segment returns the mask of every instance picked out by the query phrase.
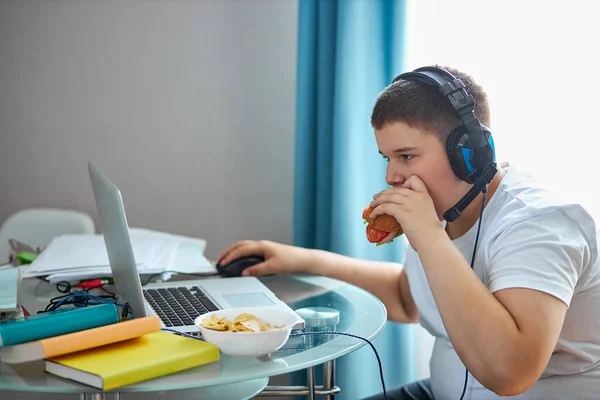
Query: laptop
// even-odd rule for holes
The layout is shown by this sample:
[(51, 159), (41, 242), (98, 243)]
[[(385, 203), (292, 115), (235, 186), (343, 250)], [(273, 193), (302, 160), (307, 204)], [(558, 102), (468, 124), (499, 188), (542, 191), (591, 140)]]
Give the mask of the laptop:
[[(90, 161), (88, 169), (105, 244), (116, 290), (122, 303), (126, 303), (134, 317), (141, 317), (157, 315), (160, 319), (163, 327), (186, 333), (198, 334), (199, 330), (194, 324), (195, 318), (204, 313), (221, 309), (257, 306), (279, 308), (291, 310), (289, 306), (276, 297), (274, 293), (255, 277), (214, 277), (196, 280), (154, 283), (142, 287), (131, 244), (127, 220), (120, 190)], [(294, 329), (302, 329), (305, 321), (299, 316)]]

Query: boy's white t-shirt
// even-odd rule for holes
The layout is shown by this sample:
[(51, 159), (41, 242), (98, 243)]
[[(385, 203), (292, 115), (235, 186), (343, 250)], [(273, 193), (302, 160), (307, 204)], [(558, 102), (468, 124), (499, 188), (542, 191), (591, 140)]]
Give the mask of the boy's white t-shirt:
[[(491, 292), (509, 288), (529, 288), (548, 293), (563, 301), (568, 307), (563, 327), (557, 344), (543, 375), (533, 387), (524, 393), (510, 398), (543, 400), (556, 399), (600, 399), (600, 270), (595, 222), (581, 206), (558, 200), (529, 177), (510, 166), (502, 181), (484, 210), (474, 266), (474, 271)], [(412, 296), (419, 311), (421, 325), (435, 337), (435, 341), (430, 366), (432, 390), (436, 400), (459, 400), (465, 380), (465, 367), (458, 357), (446, 332), (417, 253), (407, 244), (405, 267)], [(464, 399), (505, 399), (483, 387), (470, 373)], [(470, 264), (477, 231), (477, 222), (467, 233), (452, 241)]]

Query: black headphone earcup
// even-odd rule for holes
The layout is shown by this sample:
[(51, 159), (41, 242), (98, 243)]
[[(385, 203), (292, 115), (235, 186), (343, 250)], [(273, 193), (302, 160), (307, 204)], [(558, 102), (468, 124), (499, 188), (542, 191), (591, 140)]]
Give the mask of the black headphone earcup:
[[(471, 142), (467, 133), (463, 126), (461, 125), (449, 134), (446, 143), (446, 150), (451, 167), (456, 176), (460, 179), (468, 183), (473, 183), (469, 176), (473, 173), (473, 169), (470, 163), (470, 158)], [(468, 147), (465, 149), (465, 145)]]
[[(473, 185), (475, 168), (471, 163), (472, 151), (472, 145), (471, 140), (464, 126), (462, 125), (450, 133), (446, 142), (446, 149), (451, 167), (458, 178)], [(481, 129), (492, 149), (494, 150), (494, 145), (492, 137), (492, 133), (486, 126), (482, 124)], [(495, 162), (495, 152), (493, 150), (490, 160), (486, 160), (486, 165), (491, 164)]]

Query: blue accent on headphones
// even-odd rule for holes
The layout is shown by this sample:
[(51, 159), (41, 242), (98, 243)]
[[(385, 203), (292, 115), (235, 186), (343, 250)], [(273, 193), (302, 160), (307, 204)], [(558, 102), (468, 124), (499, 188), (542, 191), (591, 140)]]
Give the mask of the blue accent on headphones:
[[(474, 172), (475, 168), (471, 163), (470, 161), (471, 157), (471, 149), (469, 148), (462, 147), (461, 149), (464, 162), (470, 174)], [(494, 151), (494, 159), (493, 157), (494, 162), (496, 161), (495, 152), (495, 148), (493, 140), (493, 138), (490, 134), (488, 141), (488, 142)]]
[(469, 148), (462, 148), (461, 150), (462, 152), (464, 161), (469, 172), (470, 173), (472, 173), (474, 170), (475, 169), (470, 162), (471, 153), (471, 149)]

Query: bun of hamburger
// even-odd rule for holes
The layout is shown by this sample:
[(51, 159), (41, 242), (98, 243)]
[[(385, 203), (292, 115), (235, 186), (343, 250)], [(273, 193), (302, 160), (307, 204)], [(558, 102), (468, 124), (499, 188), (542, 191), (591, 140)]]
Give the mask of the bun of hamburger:
[(363, 211), (362, 216), (367, 225), (366, 230), (366, 235), (369, 242), (379, 245), (392, 242), (397, 237), (403, 234), (403, 230), (401, 226), (394, 217), (387, 215), (378, 215), (375, 219), (371, 219), (370, 216), (373, 211), (373, 207), (367, 206)]

